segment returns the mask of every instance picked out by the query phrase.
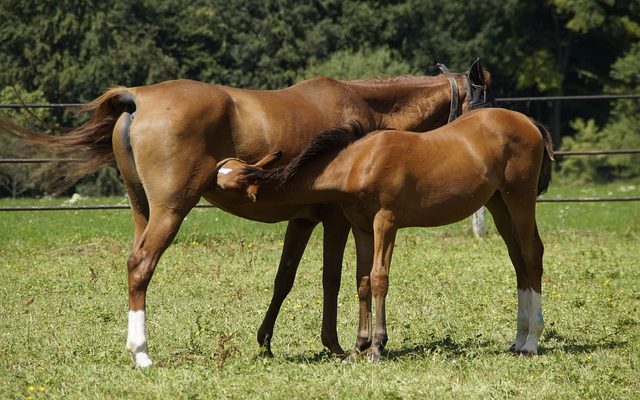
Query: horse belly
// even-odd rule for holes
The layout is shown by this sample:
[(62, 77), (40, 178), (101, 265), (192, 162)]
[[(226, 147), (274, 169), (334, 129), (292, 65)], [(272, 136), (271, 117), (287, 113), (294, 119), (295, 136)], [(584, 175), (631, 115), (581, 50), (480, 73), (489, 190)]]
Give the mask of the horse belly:
[(293, 219), (306, 219), (319, 221), (317, 207), (307, 205), (271, 203), (263, 202), (253, 202), (245, 196), (229, 194), (218, 193), (216, 194), (205, 194), (203, 197), (211, 204), (227, 212), (240, 217), (260, 222), (272, 223), (285, 221)]

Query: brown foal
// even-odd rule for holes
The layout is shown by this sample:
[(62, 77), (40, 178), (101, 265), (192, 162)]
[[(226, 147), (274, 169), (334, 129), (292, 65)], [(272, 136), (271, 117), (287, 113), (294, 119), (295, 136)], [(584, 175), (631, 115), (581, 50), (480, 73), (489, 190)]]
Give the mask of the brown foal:
[[(439, 226), (462, 220), (484, 205), (491, 211), (498, 231), (505, 242), (516, 273), (518, 294), (517, 333), (510, 351), (537, 355), (537, 345), (544, 326), (542, 315), (541, 288), (543, 246), (538, 233), (535, 217), (536, 196), (545, 191), (550, 181), (553, 152), (550, 135), (546, 129), (522, 114), (504, 109), (491, 108), (469, 112), (450, 124), (427, 133), (415, 133), (403, 131), (378, 131), (350, 144), (344, 132), (355, 132), (354, 138), (362, 136), (358, 125), (325, 132), (288, 166), (271, 170), (263, 170), (261, 166), (278, 157), (278, 153), (268, 156), (260, 165), (250, 166), (240, 160), (230, 160), (224, 164), (225, 174), (219, 174), (218, 184), (230, 193), (254, 199), (259, 203), (339, 203), (353, 227), (358, 256), (367, 261), (368, 268), (364, 268), (365, 263), (358, 264), (357, 278), (359, 283), (360, 317), (356, 350), (361, 351), (371, 346), (371, 356), (378, 359), (387, 341), (385, 299), (389, 285), (389, 271), (396, 233), (399, 228), (418, 226)], [(375, 301), (376, 313), (375, 332), (371, 328), (371, 293)]]
[(115, 160), (123, 177), (132, 207), (134, 226), (133, 246), (128, 260), (129, 316), (127, 345), (138, 367), (151, 366), (146, 344), (145, 323), (146, 292), (158, 261), (177, 233), (184, 218), (202, 197), (214, 205), (235, 215), (262, 222), (289, 221), (270, 305), (258, 332), (258, 341), (264, 354), (271, 355), (270, 344), (278, 312), (293, 284), (299, 262), (314, 227), (321, 222), (324, 227), (324, 249), (323, 272), (324, 303), (321, 339), (332, 353), (343, 354), (336, 331), (337, 304), (343, 253), (350, 226), (338, 207), (332, 205), (255, 203), (219, 190), (217, 183), (219, 161), (234, 156), (253, 163), (271, 152), (282, 149), (284, 156), (277, 162), (283, 165), (301, 152), (321, 132), (349, 122), (357, 122), (369, 128), (382, 127), (423, 131), (447, 124), (449, 112), (459, 113), (474, 99), (487, 91), (488, 77), (476, 59), (467, 75), (446, 73), (433, 77), (401, 77), (369, 80), (339, 81), (327, 78), (315, 78), (282, 90), (246, 90), (185, 80), (172, 81), (141, 87), (111, 89), (90, 104), (85, 110), (95, 112), (87, 123), (64, 136), (47, 136), (22, 129), (5, 120), (0, 120), (0, 130), (16, 134), (32, 141), (57, 147), (61, 155), (82, 159), (63, 183), (68, 183)]

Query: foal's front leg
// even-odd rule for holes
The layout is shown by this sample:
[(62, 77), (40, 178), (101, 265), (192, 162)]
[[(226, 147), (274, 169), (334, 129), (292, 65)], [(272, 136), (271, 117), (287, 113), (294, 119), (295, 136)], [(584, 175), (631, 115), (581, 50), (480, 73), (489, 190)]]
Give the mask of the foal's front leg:
[(363, 231), (355, 225), (352, 228), (356, 246), (357, 259), (356, 286), (359, 303), (359, 317), (357, 337), (352, 358), (358, 357), (357, 355), (371, 346), (372, 340), (371, 317), (371, 298), (370, 275), (371, 269), (373, 262), (373, 234)]
[(382, 209), (375, 216), (373, 225), (374, 231), (374, 241), (373, 264), (370, 276), (371, 290), (375, 302), (376, 312), (376, 325), (373, 339), (371, 357), (372, 360), (379, 359), (388, 339), (386, 327), (386, 316), (385, 301), (388, 290), (390, 265), (397, 229), (394, 212), (387, 209)]

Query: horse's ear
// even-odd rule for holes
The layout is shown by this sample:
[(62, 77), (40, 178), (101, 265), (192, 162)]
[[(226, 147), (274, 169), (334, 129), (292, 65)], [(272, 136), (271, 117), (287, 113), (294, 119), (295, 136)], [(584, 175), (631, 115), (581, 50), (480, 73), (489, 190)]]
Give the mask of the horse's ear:
[(437, 63), (436, 66), (440, 72), (441, 73), (446, 73), (450, 72), (449, 68), (444, 64), (442, 63)]
[(253, 166), (259, 168), (264, 168), (268, 166), (270, 164), (279, 160), (282, 156), (282, 151), (277, 151), (266, 156), (257, 163)]
[(469, 79), (472, 84), (480, 86), (485, 88), (486, 83), (485, 76), (483, 72), (483, 68), (479, 58), (477, 58), (471, 65), (469, 71)]

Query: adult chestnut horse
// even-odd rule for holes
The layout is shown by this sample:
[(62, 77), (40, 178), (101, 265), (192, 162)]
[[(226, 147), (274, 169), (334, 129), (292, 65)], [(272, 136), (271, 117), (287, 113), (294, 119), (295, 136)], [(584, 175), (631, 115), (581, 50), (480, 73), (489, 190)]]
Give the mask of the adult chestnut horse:
[(270, 343), (277, 314), (292, 286), (300, 259), (314, 227), (321, 221), (324, 227), (323, 287), (324, 291), (322, 342), (332, 353), (343, 354), (336, 332), (337, 297), (339, 289), (343, 252), (350, 227), (339, 208), (325, 205), (269, 204), (241, 201), (218, 188), (216, 164), (225, 158), (236, 157), (253, 162), (276, 150), (283, 150), (282, 165), (296, 156), (321, 132), (348, 122), (357, 122), (369, 128), (383, 127), (423, 131), (447, 124), (449, 114), (456, 115), (471, 100), (478, 101), (487, 91), (488, 77), (476, 59), (467, 75), (446, 73), (433, 77), (402, 77), (370, 80), (340, 81), (327, 78), (312, 79), (282, 90), (246, 90), (185, 80), (172, 81), (141, 87), (111, 89), (84, 109), (95, 112), (88, 122), (64, 136), (48, 136), (26, 131), (4, 120), (0, 128), (37, 142), (58, 147), (60, 154), (83, 159), (65, 180), (69, 182), (115, 160), (123, 177), (131, 203), (134, 222), (133, 248), (128, 260), (129, 310), (127, 344), (137, 366), (146, 367), (152, 364), (146, 348), (145, 319), (146, 291), (159, 259), (174, 238), (184, 218), (202, 197), (214, 205), (235, 215), (262, 222), (288, 221), (283, 251), (275, 280), (272, 300), (258, 333), (258, 341), (264, 354), (271, 355)]
[[(541, 288), (543, 245), (538, 233), (535, 217), (536, 197), (546, 190), (550, 181), (553, 152), (551, 138), (547, 129), (520, 113), (503, 109), (491, 108), (469, 112), (450, 124), (427, 133), (416, 133), (400, 131), (381, 131), (372, 133), (350, 145), (349, 141), (363, 136), (362, 128), (356, 125), (322, 134), (288, 166), (271, 170), (262, 170), (262, 164), (250, 166), (240, 160), (230, 160), (224, 163), (219, 183), (226, 191), (241, 195), (245, 192), (257, 203), (339, 203), (352, 225), (359, 257), (368, 258), (369, 268), (358, 272), (360, 307), (360, 317), (357, 351), (372, 347), (371, 357), (378, 358), (387, 341), (385, 299), (389, 284), (389, 271), (396, 233), (399, 228), (417, 226), (438, 226), (453, 223), (469, 216), (484, 204), (492, 213), (497, 229), (507, 245), (509, 254), (516, 271), (518, 296), (517, 332), (511, 351), (537, 355), (537, 345), (544, 326), (542, 315)], [(371, 331), (371, 293), (375, 299), (376, 311), (375, 333)]]

